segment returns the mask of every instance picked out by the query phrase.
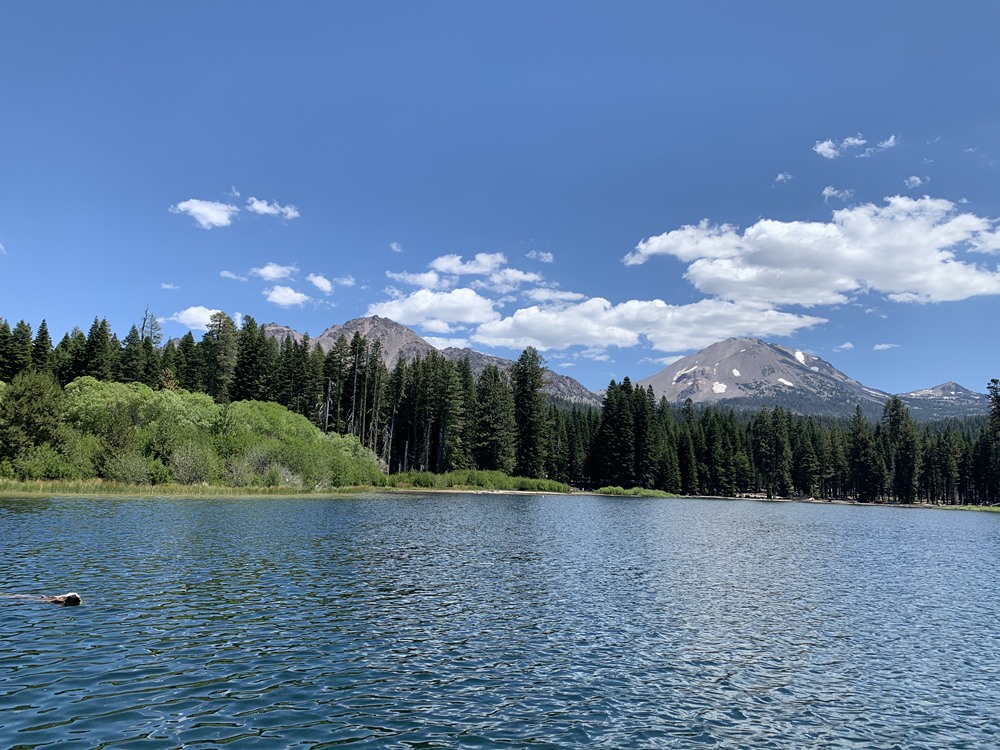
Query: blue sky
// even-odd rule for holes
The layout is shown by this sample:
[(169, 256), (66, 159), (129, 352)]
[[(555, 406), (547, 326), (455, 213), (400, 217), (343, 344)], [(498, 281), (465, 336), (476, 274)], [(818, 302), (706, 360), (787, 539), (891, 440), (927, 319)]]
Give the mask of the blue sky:
[(1000, 5), (985, 0), (948, 5), (920, 1), (903, 3), (590, 2), (142, 3), (5, 3), (0, 10), (0, 317), (47, 323), (54, 337), (103, 316), (122, 337), (148, 306), (171, 337), (200, 327), (213, 309), (281, 323), (316, 336), (329, 326), (367, 313), (391, 316), (442, 346), (452, 342), (515, 358), (526, 344), (539, 347), (550, 366), (598, 390), (612, 378), (649, 376), (677, 357), (729, 336), (754, 336), (811, 351), (869, 386), (900, 393), (953, 379), (980, 392), (1000, 372), (994, 328), (1000, 305), (1000, 97), (998, 92)]

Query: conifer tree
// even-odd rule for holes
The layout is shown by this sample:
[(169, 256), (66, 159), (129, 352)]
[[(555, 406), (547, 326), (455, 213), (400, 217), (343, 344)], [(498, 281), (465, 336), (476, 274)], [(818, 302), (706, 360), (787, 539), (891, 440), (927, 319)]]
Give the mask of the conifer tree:
[(32, 349), (33, 337), (31, 326), (25, 320), (21, 320), (13, 327), (9, 351), (10, 375), (11, 379), (21, 372), (30, 371), (33, 367)]
[(32, 347), (32, 361), (35, 371), (41, 372), (50, 370), (50, 359), (53, 348), (52, 341), (48, 329), (46, 320), (43, 318), (35, 335), (35, 337)]
[(476, 388), (475, 431), (475, 461), (479, 468), (489, 470), (499, 470), (508, 473), (513, 472), (516, 458), (516, 427), (513, 396), (506, 376), (493, 365), (488, 365), (480, 374)]
[(544, 394), (541, 392), (544, 385), (543, 359), (533, 347), (528, 347), (523, 352), (515, 364), (510, 368), (517, 434), (517, 457), (515, 471), (518, 475), (536, 478), (543, 476), (546, 462), (547, 428)]
[(231, 386), (235, 369), (237, 346), (237, 329), (232, 319), (222, 311), (212, 313), (208, 328), (199, 345), (202, 375), (206, 393), (218, 403), (229, 403)]
[(8, 322), (4, 319), (0, 317), (0, 381), (9, 383), (13, 376), (13, 368), (11, 348), (12, 346), (12, 333)]
[(113, 380), (115, 359), (112, 346), (110, 327), (106, 319), (99, 319), (95, 317), (94, 321), (87, 335), (84, 356), (83, 374), (91, 376), (102, 381), (109, 381)]
[(138, 329), (133, 324), (123, 342), (123, 346), (118, 361), (116, 380), (124, 383), (139, 382), (143, 381), (143, 356), (142, 343)]

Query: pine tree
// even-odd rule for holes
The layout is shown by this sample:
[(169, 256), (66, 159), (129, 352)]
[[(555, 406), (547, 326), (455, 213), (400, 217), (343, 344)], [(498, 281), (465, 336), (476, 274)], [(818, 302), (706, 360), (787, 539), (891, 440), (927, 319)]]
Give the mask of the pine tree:
[(494, 366), (489, 364), (480, 374), (476, 388), (475, 433), (474, 455), (477, 467), (487, 470), (498, 470), (508, 473), (513, 473), (516, 457), (516, 445), (517, 435), (513, 397), (507, 377)]
[(527, 347), (510, 370), (517, 432), (517, 456), (515, 471), (520, 476), (543, 477), (546, 459), (545, 453), (547, 442), (547, 427), (544, 397), (542, 390), (544, 383), (543, 359), (533, 347)]
[(43, 318), (35, 335), (35, 337), (32, 347), (32, 361), (35, 371), (41, 372), (50, 370), (50, 359), (53, 348), (52, 341), (48, 329), (46, 320)]
[(94, 321), (87, 335), (83, 358), (83, 374), (88, 375), (102, 381), (109, 381), (113, 380), (115, 362), (110, 327), (106, 319), (99, 319), (95, 317)]
[(9, 352), (10, 374), (12, 379), (22, 372), (26, 372), (33, 369), (32, 347), (33, 337), (31, 325), (21, 319), (13, 328)]
[(231, 318), (220, 310), (211, 316), (208, 328), (199, 345), (203, 380), (206, 393), (218, 403), (229, 403), (231, 386), (235, 369), (237, 346), (237, 329)]
[(4, 319), (0, 317), (0, 382), (10, 382), (13, 376), (13, 364), (11, 359), (12, 333), (8, 322)]
[(141, 338), (138, 329), (133, 324), (124, 340), (118, 363), (117, 380), (124, 383), (139, 382), (143, 381), (143, 355)]

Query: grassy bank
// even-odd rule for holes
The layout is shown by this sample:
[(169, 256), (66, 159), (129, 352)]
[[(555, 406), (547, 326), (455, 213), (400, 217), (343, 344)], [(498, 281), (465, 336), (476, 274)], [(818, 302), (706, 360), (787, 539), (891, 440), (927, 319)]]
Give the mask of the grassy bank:
[(0, 478), (0, 497), (29, 496), (121, 496), (148, 497), (221, 497), (258, 496), (335, 495), (377, 491), (381, 489), (446, 490), (544, 492), (570, 493), (571, 489), (568, 485), (550, 480), (512, 477), (497, 471), (478, 471), (470, 470), (436, 474), (421, 472), (411, 472), (380, 477), (380, 483), (356, 486), (339, 486), (319, 485), (310, 489), (290, 485), (258, 486), (236, 486), (212, 484), (192, 484), (164, 483), (160, 484), (112, 482), (98, 479), (62, 480), (20, 480)]
[(628, 489), (618, 486), (605, 486), (594, 491), (594, 494), (603, 495), (627, 497), (669, 498), (677, 498), (682, 496), (659, 490), (634, 487)]

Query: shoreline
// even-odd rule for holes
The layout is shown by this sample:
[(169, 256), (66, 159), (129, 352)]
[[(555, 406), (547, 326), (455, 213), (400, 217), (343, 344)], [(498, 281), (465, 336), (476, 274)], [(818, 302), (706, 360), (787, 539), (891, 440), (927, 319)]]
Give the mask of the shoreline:
[(548, 490), (511, 490), (476, 487), (446, 487), (430, 488), (412, 487), (350, 486), (317, 490), (297, 490), (286, 487), (248, 487), (244, 488), (202, 485), (178, 487), (173, 485), (122, 485), (81, 480), (79, 487), (66, 487), (67, 482), (32, 482), (18, 483), (8, 480), (0, 490), (0, 499), (34, 499), (76, 497), (80, 498), (185, 499), (279, 499), (296, 498), (337, 499), (361, 495), (416, 495), (439, 494), (591, 496), (629, 500), (671, 499), (682, 500), (690, 499), (779, 503), (802, 503), (816, 505), (834, 505), (879, 508), (1000, 512), (1000, 506), (948, 505), (924, 503), (865, 503), (851, 500), (835, 499), (742, 496), (732, 497), (694, 495), (668, 497), (612, 494), (586, 490), (563, 492)]

